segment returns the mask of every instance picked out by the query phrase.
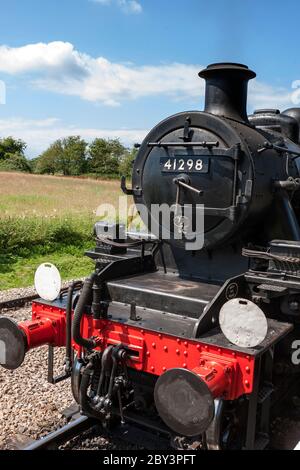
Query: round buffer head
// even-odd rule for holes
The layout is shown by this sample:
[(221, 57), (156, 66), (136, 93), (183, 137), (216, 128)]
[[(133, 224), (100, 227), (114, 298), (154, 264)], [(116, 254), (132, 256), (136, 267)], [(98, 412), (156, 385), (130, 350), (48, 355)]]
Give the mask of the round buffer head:
[(214, 417), (214, 400), (211, 392), (205, 382), (196, 373), (180, 368), (174, 368), (161, 375), (157, 381), (154, 392), (155, 405), (161, 418), (168, 427), (177, 434), (189, 437), (194, 437), (199, 435), (206, 431)]
[(227, 301), (220, 310), (219, 321), (221, 329), (225, 337), (234, 345), (244, 348), (253, 348), (261, 344), (266, 337), (268, 329), (268, 325), (266, 317), (263, 311), (258, 306), (248, 299), (237, 298)]
[(25, 335), (22, 331), (14, 321), (8, 318), (0, 317), (0, 365), (6, 369), (10, 370), (14, 370), (21, 366), (22, 362), (23, 363), (26, 351), (26, 340)]

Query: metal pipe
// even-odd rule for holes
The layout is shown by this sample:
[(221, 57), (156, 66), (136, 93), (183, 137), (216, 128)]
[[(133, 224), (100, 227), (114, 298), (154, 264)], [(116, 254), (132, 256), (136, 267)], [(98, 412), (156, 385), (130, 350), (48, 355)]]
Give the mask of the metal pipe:
[(91, 296), (92, 292), (92, 288), (97, 275), (95, 272), (90, 277), (85, 280), (82, 291), (75, 310), (72, 328), (72, 333), (73, 339), (78, 345), (83, 347), (87, 349), (92, 349), (96, 346), (96, 342), (90, 338), (83, 338), (81, 334), (81, 321), (87, 304)]
[(161, 141), (157, 142), (148, 142), (148, 146), (151, 147), (209, 147), (218, 147), (219, 145), (219, 141), (205, 142), (207, 141), (197, 142), (166, 142)]
[(75, 286), (74, 282), (69, 286), (68, 291), (66, 311), (66, 349), (65, 364), (66, 372), (70, 371), (72, 366), (72, 311), (72, 306), (73, 294)]

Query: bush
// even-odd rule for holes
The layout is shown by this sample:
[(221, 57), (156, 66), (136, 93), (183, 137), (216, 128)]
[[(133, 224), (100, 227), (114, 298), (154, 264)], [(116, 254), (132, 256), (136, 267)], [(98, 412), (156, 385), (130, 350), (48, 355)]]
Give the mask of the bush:
[(4, 160), (0, 160), (0, 171), (16, 171), (27, 172), (31, 172), (31, 168), (29, 163), (26, 158), (22, 155), (14, 154), (6, 154), (6, 156)]
[(93, 242), (93, 237), (92, 233), (94, 221), (92, 216), (81, 215), (83, 216), (65, 217), (6, 217), (0, 220), (0, 254), (20, 256), (25, 257), (34, 254), (43, 254), (52, 253), (64, 247), (74, 246), (75, 247), (84, 247)]

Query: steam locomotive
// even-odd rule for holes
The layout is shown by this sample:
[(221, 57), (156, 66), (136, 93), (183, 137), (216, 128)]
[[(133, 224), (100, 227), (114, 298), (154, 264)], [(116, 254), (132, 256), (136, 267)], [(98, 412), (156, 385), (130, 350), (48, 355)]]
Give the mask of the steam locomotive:
[[(270, 442), (270, 423), (289, 392), (298, 388), (300, 370), (296, 347), (300, 334), (300, 132), (300, 107), (281, 112), (271, 109), (259, 110), (249, 117), (246, 111), (248, 81), (256, 76), (247, 66), (235, 63), (217, 63), (209, 66), (198, 75), (206, 81), (205, 111), (183, 112), (169, 117), (154, 127), (140, 146), (133, 167), (131, 188), (127, 187), (124, 176), (120, 182), (124, 193), (132, 196), (146, 227), (151, 227), (151, 233), (126, 233), (122, 223), (98, 222), (95, 227), (96, 247), (85, 254), (95, 261), (95, 271), (82, 284), (74, 283), (54, 300), (37, 299), (32, 303), (32, 320), (17, 324), (8, 318), (0, 317), (0, 341), (6, 346), (3, 367), (12, 370), (22, 365), (27, 350), (49, 344), (49, 380), (53, 383), (71, 377), (73, 395), (83, 414), (94, 418), (107, 427), (126, 426), (164, 438), (172, 447), (200, 449), (266, 449)], [(65, 374), (53, 378), (53, 356), (55, 347), (66, 347)], [(152, 210), (153, 205), (175, 207), (167, 223), (161, 214)], [(192, 235), (202, 243), (190, 243)], [(204, 223), (202, 228), (194, 221), (198, 218)]]

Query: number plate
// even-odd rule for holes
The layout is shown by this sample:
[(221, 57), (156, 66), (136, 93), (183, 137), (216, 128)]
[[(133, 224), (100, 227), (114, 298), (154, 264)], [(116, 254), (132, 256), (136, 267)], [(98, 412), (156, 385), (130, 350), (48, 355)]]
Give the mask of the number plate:
[(171, 157), (161, 157), (160, 162), (162, 172), (173, 173), (209, 173), (209, 165), (210, 161), (209, 157), (192, 155), (194, 156), (183, 156), (185, 157), (178, 156), (170, 158)]

